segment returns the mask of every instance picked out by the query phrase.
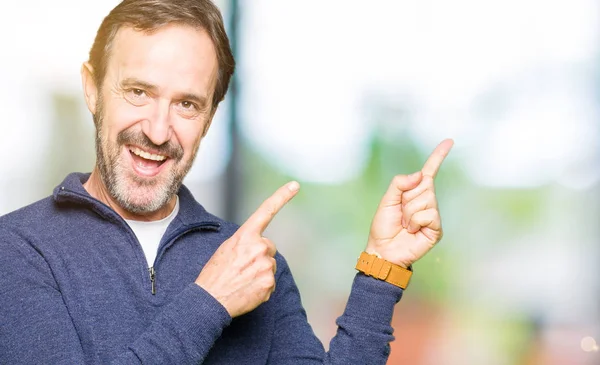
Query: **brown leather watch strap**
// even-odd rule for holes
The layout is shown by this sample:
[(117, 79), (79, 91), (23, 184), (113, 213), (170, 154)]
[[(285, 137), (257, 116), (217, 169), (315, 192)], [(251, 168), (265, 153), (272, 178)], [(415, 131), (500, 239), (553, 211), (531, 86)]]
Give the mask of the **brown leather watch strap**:
[(369, 254), (366, 252), (362, 252), (357, 262), (356, 269), (366, 275), (385, 281), (406, 290), (412, 275), (412, 270), (403, 268), (400, 266), (380, 258), (375, 255)]

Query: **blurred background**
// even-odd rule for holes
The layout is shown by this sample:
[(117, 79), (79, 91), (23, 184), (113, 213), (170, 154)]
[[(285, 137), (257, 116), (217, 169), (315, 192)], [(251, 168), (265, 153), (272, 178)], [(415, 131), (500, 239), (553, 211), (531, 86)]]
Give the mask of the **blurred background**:
[[(239, 63), (233, 87), (222, 104), (186, 183), (208, 210), (241, 224), (278, 186), (294, 178), (302, 184), (301, 192), (277, 217), (267, 233), (287, 259), (296, 278), (312, 326), (326, 347), (336, 330), (335, 318), (342, 313), (355, 272), (353, 267), (366, 242), (370, 221), (381, 197), (393, 175), (419, 170), (433, 148), (446, 137), (456, 141), (435, 182), (445, 230), (444, 240), (415, 266), (415, 275), (394, 316), (395, 337), (389, 364), (481, 365), (600, 364), (600, 281), (599, 218), (600, 4), (593, 0), (428, 0), (316, 1), (219, 0)], [(0, 127), (0, 216), (48, 195), (69, 171), (90, 171), (94, 162), (94, 128), (82, 96), (79, 73), (102, 19), (119, 1), (33, 0), (2, 7), (0, 27)]]

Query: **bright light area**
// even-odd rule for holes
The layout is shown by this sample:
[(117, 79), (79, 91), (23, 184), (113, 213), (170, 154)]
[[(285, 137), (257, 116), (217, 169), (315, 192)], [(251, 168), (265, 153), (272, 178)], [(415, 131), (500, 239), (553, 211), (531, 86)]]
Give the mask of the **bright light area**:
[[(599, 45), (597, 3), (591, 0), (563, 1), (436, 1), (420, 2), (375, 0), (369, 3), (346, 1), (275, 1), (243, 2), (242, 51), (238, 70), (243, 78), (241, 111), (243, 132), (275, 165), (298, 179), (328, 183), (340, 182), (360, 175), (367, 159), (373, 124), (364, 101), (382, 93), (392, 101), (411, 106), (410, 133), (428, 151), (444, 137), (456, 139), (455, 154), (464, 150), (466, 170), (478, 184), (501, 187), (530, 187), (556, 181), (573, 188), (587, 188), (600, 179), (597, 165), (598, 111), (594, 100), (592, 67)], [(36, 12), (30, 11), (31, 3), (13, 3), (11, 14), (1, 25), (0, 37), (5, 49), (0, 74), (4, 84), (0, 92), (0, 107), (7, 122), (0, 138), (0, 150), (5, 154), (21, 149), (19, 158), (2, 160), (0, 168), (22, 174), (43, 162), (39, 155), (21, 147), (24, 139), (37, 146), (45, 146), (51, 105), (45, 97), (49, 91), (80, 93), (79, 67), (86, 57), (101, 19), (118, 1), (111, 0), (88, 2), (65, 0), (49, 2), (35, 1)], [(198, 160), (188, 179), (201, 180), (221, 175), (229, 156), (225, 115), (221, 109), (201, 149)], [(477, 114), (488, 94), (501, 100), (499, 115)]]
[[(379, 0), (368, 2), (307, 0), (279, 2), (256, 0), (243, 2), (245, 21), (242, 34), (243, 130), (253, 143), (281, 169), (302, 180), (330, 183), (341, 182), (362, 173), (374, 127), (365, 110), (364, 102), (374, 93), (387, 95), (392, 102), (409, 105), (411, 134), (427, 152), (445, 137), (456, 139), (455, 153), (464, 155), (467, 172), (478, 184), (499, 187), (531, 187), (558, 181), (570, 187), (583, 188), (593, 185), (598, 179), (598, 111), (593, 90), (595, 57), (598, 49), (598, 4), (592, 0), (562, 1), (428, 1), (424, 2)], [(500, 104), (495, 115), (488, 112), (490, 100)], [(585, 171), (570, 171), (577, 165), (586, 166)], [(579, 177), (574, 179), (562, 178), (566, 172)]]

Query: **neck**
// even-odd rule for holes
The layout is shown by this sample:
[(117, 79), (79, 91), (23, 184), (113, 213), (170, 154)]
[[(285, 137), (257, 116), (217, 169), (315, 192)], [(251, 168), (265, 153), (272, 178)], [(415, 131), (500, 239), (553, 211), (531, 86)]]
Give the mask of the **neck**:
[(177, 197), (173, 196), (168, 203), (156, 211), (145, 214), (136, 214), (123, 209), (112, 197), (108, 191), (102, 180), (99, 172), (97, 166), (95, 166), (88, 180), (82, 185), (91, 196), (109, 206), (123, 218), (127, 220), (146, 221), (154, 221), (162, 219), (168, 216), (172, 212), (175, 207)]

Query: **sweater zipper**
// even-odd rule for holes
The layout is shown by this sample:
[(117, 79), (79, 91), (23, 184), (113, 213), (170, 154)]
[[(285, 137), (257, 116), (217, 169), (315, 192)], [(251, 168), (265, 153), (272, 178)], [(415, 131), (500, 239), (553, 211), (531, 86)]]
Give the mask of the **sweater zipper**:
[(156, 287), (155, 283), (156, 275), (154, 268), (155, 267), (151, 267), (147, 270), (149, 270), (149, 272), (151, 283), (151, 289), (152, 295), (155, 295), (156, 293)]
[[(216, 222), (203, 222), (201, 223), (188, 226), (172, 235), (168, 242), (157, 255), (153, 266), (148, 269), (151, 285), (151, 291), (152, 295), (156, 295), (156, 271), (157, 261), (162, 252), (178, 238), (183, 235), (194, 230), (209, 229), (219, 230), (220, 224)], [(105, 205), (104, 203), (90, 196), (83, 195), (77, 192), (70, 190), (66, 191), (85, 200), (90, 200), (99, 204)], [(141, 250), (141, 246), (135, 235), (122, 217), (115, 213), (115, 214), (128, 229)], [(62, 190), (65, 190), (63, 186)]]
[[(82, 200), (93, 203), (106, 206), (106, 204), (93, 197), (76, 192), (62, 187), (61, 190), (66, 193), (73, 195), (80, 198)], [(125, 226), (127, 231), (129, 231), (129, 235), (137, 245), (142, 251), (142, 259), (143, 257), (143, 249), (137, 238), (134, 233), (123, 218), (115, 212), (115, 217)], [(156, 276), (154, 267), (149, 267), (151, 268), (147, 268), (150, 278), (151, 286), (151, 292), (154, 296), (156, 292)], [(92, 205), (92, 209), (98, 212), (97, 208)], [(99, 212), (102, 216), (106, 216), (106, 214)]]
[(156, 295), (156, 269), (157, 263), (159, 258), (166, 249), (177, 239), (185, 234), (195, 230), (210, 229), (217, 229), (221, 226), (217, 223), (209, 222), (205, 222), (199, 224), (187, 227), (177, 232), (167, 241), (168, 243), (162, 247), (160, 251), (158, 252), (153, 266), (148, 269), (150, 277), (151, 285), (151, 291), (152, 295)]

